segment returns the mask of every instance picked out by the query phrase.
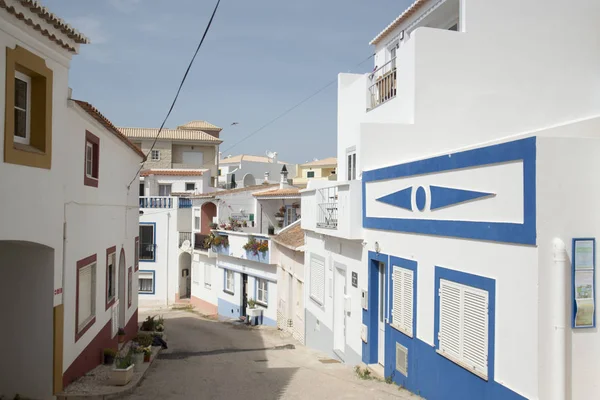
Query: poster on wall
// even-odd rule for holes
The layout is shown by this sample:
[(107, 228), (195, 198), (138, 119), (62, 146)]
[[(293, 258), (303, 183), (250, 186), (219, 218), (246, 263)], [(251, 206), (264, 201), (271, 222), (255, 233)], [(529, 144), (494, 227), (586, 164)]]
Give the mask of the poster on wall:
[(573, 239), (573, 303), (574, 309), (573, 324), (573, 328), (588, 328), (595, 327), (595, 239), (591, 238), (583, 238), (579, 239)]

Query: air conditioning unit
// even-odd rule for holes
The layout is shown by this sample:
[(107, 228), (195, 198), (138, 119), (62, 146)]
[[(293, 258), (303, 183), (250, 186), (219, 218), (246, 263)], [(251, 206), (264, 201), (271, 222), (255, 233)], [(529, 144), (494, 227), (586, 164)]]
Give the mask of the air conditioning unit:
[(408, 349), (400, 344), (396, 342), (396, 370), (405, 376), (408, 376)]

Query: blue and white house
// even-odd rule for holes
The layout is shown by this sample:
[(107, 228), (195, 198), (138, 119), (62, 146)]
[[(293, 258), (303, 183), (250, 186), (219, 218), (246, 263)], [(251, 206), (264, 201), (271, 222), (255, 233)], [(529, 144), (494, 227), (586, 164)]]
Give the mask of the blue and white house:
[[(346, 242), (335, 244), (322, 229), (330, 229), (355, 215), (341, 205), (342, 194), (310, 187), (302, 193), (303, 227), (306, 231), (306, 344), (336, 350), (335, 325), (355, 330), (356, 303), (360, 308), (360, 350), (350, 337), (344, 349), (357, 352), (362, 361), (404, 387), (428, 399), (589, 399), (598, 397), (597, 374), (600, 369), (600, 334), (595, 327), (576, 329), (572, 325), (578, 305), (572, 302), (573, 238), (596, 238), (600, 233), (600, 213), (595, 210), (600, 191), (594, 172), (599, 168), (600, 100), (598, 96), (600, 53), (592, 38), (599, 35), (600, 4), (584, 0), (563, 4), (542, 1), (418, 0), (374, 38), (376, 68), (369, 74), (340, 74), (338, 84), (338, 168), (340, 181), (348, 183), (352, 199), (352, 179), (359, 179), (361, 231), (357, 231), (363, 251), (354, 250), (350, 272), (356, 272), (356, 287), (349, 285), (340, 315), (333, 301), (337, 291), (336, 260), (345, 252)], [(592, 298), (588, 310), (595, 316), (595, 305)], [(557, 36), (556, 26), (570, 26)], [(590, 285), (598, 284), (594, 274)]]

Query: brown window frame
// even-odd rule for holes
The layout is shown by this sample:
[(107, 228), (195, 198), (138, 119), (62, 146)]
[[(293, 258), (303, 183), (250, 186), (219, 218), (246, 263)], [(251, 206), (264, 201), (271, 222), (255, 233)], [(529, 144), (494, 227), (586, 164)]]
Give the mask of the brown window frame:
[(140, 247), (140, 240), (138, 235), (137, 237), (135, 237), (134, 251), (134, 255), (135, 271), (137, 272), (139, 269), (139, 258), (140, 250), (139, 245)]
[[(116, 246), (112, 246), (106, 250), (106, 270), (105, 293), (105, 310), (108, 310), (111, 306), (115, 304), (117, 297), (118, 290), (117, 281), (117, 274), (118, 266), (117, 268)], [(114, 254), (113, 277), (113, 284), (114, 294), (112, 298), (113, 299), (109, 298), (109, 262), (109, 257)]]
[[(47, 67), (44, 59), (17, 45), (14, 49), (6, 48), (6, 65), (4, 143), (4, 162), (14, 164), (46, 169), (51, 169), (52, 155), (52, 143), (53, 71)], [(15, 120), (14, 114), (15, 102), (15, 77), (17, 71), (31, 78), (31, 92), (29, 116), (30, 126), (29, 144), (21, 143), (14, 140)]]
[(130, 308), (132, 304), (133, 290), (133, 273), (131, 265), (128, 269), (128, 283), (127, 290), (128, 304), (128, 308)]
[[(100, 145), (100, 141), (99, 137), (86, 130), (85, 140), (84, 157), (84, 185), (97, 188), (99, 181), (99, 161)], [(90, 178), (87, 173), (87, 154), (88, 144), (92, 146), (92, 175)]]
[[(97, 261), (97, 254), (92, 255), (80, 260), (76, 264), (76, 296), (75, 319), (75, 343), (95, 324), (96, 320), (96, 309), (93, 318), (83, 327), (79, 330), (79, 296), (80, 292), (79, 271), (83, 268), (93, 263), (96, 263), (96, 275), (98, 266)], [(96, 285), (97, 287), (97, 282), (94, 278)]]

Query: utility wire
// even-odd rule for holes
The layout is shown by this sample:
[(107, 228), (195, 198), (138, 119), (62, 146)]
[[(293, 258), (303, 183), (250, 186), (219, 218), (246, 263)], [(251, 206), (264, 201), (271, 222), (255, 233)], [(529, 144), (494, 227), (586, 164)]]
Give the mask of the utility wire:
[[(151, 153), (165, 124), (171, 113), (175, 105), (183, 85), (186, 79), (196, 57), (201, 47), (210, 28), (217, 10), (220, 4), (220, 0), (218, 0), (200, 42), (199, 43), (189, 64), (181, 81), (175, 96), (166, 116), (163, 121), (155, 138), (150, 149), (146, 155), (146, 160)], [(127, 187), (128, 191), (135, 180), (142, 169), (144, 164), (142, 163), (140, 167), (131, 181)]]
[[(336, 83), (338, 78), (337, 77), (310, 95), (283, 112), (256, 130), (252, 132), (225, 150), (221, 153), (225, 153), (248, 139), (261, 131), (286, 115), (303, 104), (317, 95), (335, 83)], [(355, 68), (363, 64), (373, 58), (375, 54), (372, 54), (367, 58), (356, 65), (352, 68)]]

